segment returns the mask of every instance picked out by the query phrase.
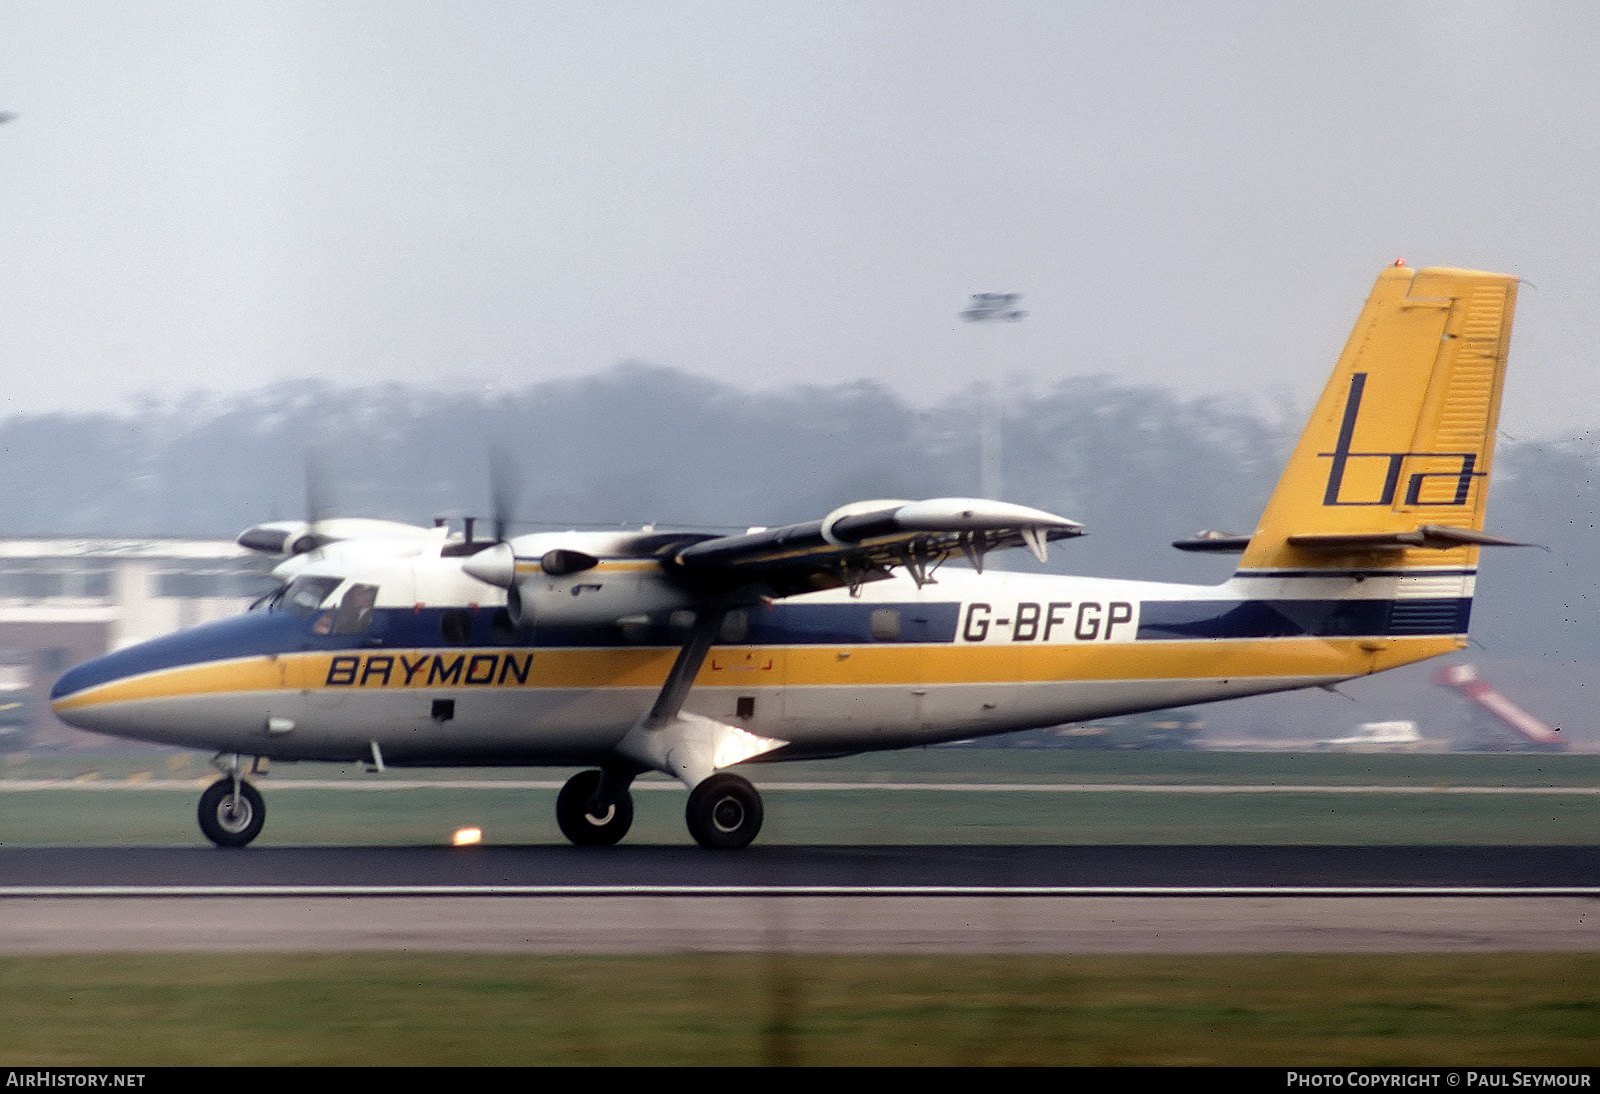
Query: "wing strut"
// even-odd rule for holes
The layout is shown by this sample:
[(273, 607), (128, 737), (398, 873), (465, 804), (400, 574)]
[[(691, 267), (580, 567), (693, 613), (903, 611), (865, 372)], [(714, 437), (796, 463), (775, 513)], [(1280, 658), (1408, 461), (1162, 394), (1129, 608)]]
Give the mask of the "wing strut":
[(729, 609), (708, 607), (698, 611), (688, 637), (680, 650), (669, 674), (651, 709), (642, 722), (642, 729), (651, 730), (660, 728), (678, 715), (697, 675), (720, 629)]
[(646, 769), (657, 770), (679, 779), (692, 790), (716, 771), (783, 746), (785, 741), (757, 736), (740, 727), (681, 710), (730, 609), (725, 606), (706, 606), (697, 611), (695, 622), (651, 708), (616, 746), (618, 754)]

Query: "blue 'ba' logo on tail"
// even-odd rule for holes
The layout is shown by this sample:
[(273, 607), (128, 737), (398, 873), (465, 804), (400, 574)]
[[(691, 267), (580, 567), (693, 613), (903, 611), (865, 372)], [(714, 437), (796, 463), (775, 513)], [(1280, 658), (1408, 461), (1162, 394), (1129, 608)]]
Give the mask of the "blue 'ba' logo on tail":
[[(1332, 460), (1323, 501), (1324, 506), (1388, 506), (1393, 504), (1405, 462), (1408, 458), (1421, 457), (1438, 460), (1451, 459), (1460, 461), (1459, 468), (1446, 471), (1415, 472), (1408, 477), (1404, 504), (1409, 505), (1462, 506), (1466, 504), (1473, 479), (1485, 474), (1475, 470), (1478, 453), (1472, 452), (1351, 452), (1351, 444), (1368, 373), (1353, 374), (1335, 451), (1317, 454)], [(1372, 500), (1350, 499), (1341, 496), (1345, 471), (1351, 460), (1379, 459), (1388, 461), (1380, 496)], [(1454, 496), (1448, 500), (1421, 500), (1420, 495), (1425, 483), (1431, 479), (1454, 480)]]

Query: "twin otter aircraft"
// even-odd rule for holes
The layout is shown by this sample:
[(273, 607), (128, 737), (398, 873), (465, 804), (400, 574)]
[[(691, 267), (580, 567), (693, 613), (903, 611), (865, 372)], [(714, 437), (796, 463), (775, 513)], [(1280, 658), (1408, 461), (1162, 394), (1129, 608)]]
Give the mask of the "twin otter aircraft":
[(1044, 559), (1047, 542), (1083, 534), (1078, 523), (1034, 509), (990, 500), (871, 501), (845, 506), (812, 523), (733, 534), (567, 532), (481, 539), (386, 522), (349, 520), (256, 525), (239, 542), (277, 558), (285, 585), (246, 614), (119, 650), (70, 670), (53, 687), (54, 710), (77, 727), (148, 741), (217, 750), (222, 777), (200, 799), (199, 826), (219, 846), (245, 846), (262, 830), (264, 802), (245, 777), (246, 758), (402, 765), (589, 765), (560, 791), (556, 819), (574, 844), (615, 844), (632, 823), (631, 780), (653, 769), (685, 783), (689, 832), (705, 847), (744, 847), (759, 833), (764, 809), (755, 787), (727, 769), (742, 762), (824, 757), (920, 745), (1177, 705), (1333, 683), (1450, 652), (1464, 646), (1480, 545), (1509, 543), (1481, 531), (1517, 281), (1483, 271), (1395, 266), (1383, 271), (1253, 536), (1202, 535), (1177, 547), (1243, 553), (1234, 576), (1216, 587), (982, 571), (988, 552), (1023, 545)]

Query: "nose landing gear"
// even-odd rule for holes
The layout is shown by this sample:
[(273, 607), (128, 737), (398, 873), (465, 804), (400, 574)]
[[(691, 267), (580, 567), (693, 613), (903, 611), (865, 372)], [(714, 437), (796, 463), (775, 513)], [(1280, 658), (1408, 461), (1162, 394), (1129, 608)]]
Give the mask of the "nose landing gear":
[(203, 834), (218, 847), (245, 847), (259, 835), (265, 821), (265, 808), (262, 796), (250, 783), (244, 781), (235, 773), (212, 784), (201, 796), (198, 808), (198, 821)]

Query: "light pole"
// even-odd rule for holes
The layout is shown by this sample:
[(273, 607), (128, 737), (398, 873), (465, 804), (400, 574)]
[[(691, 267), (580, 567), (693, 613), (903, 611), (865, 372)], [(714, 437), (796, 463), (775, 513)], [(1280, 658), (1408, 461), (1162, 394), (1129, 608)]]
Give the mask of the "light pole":
[[(981, 380), (980, 441), (980, 496), (1000, 501), (1003, 492), (1002, 451), (1002, 414), (998, 389), (998, 353), (995, 351), (986, 377)], [(1017, 322), (1027, 314), (1014, 306), (1022, 299), (1018, 293), (978, 293), (972, 295), (970, 305), (959, 314), (966, 321), (990, 325), (1002, 322)]]

